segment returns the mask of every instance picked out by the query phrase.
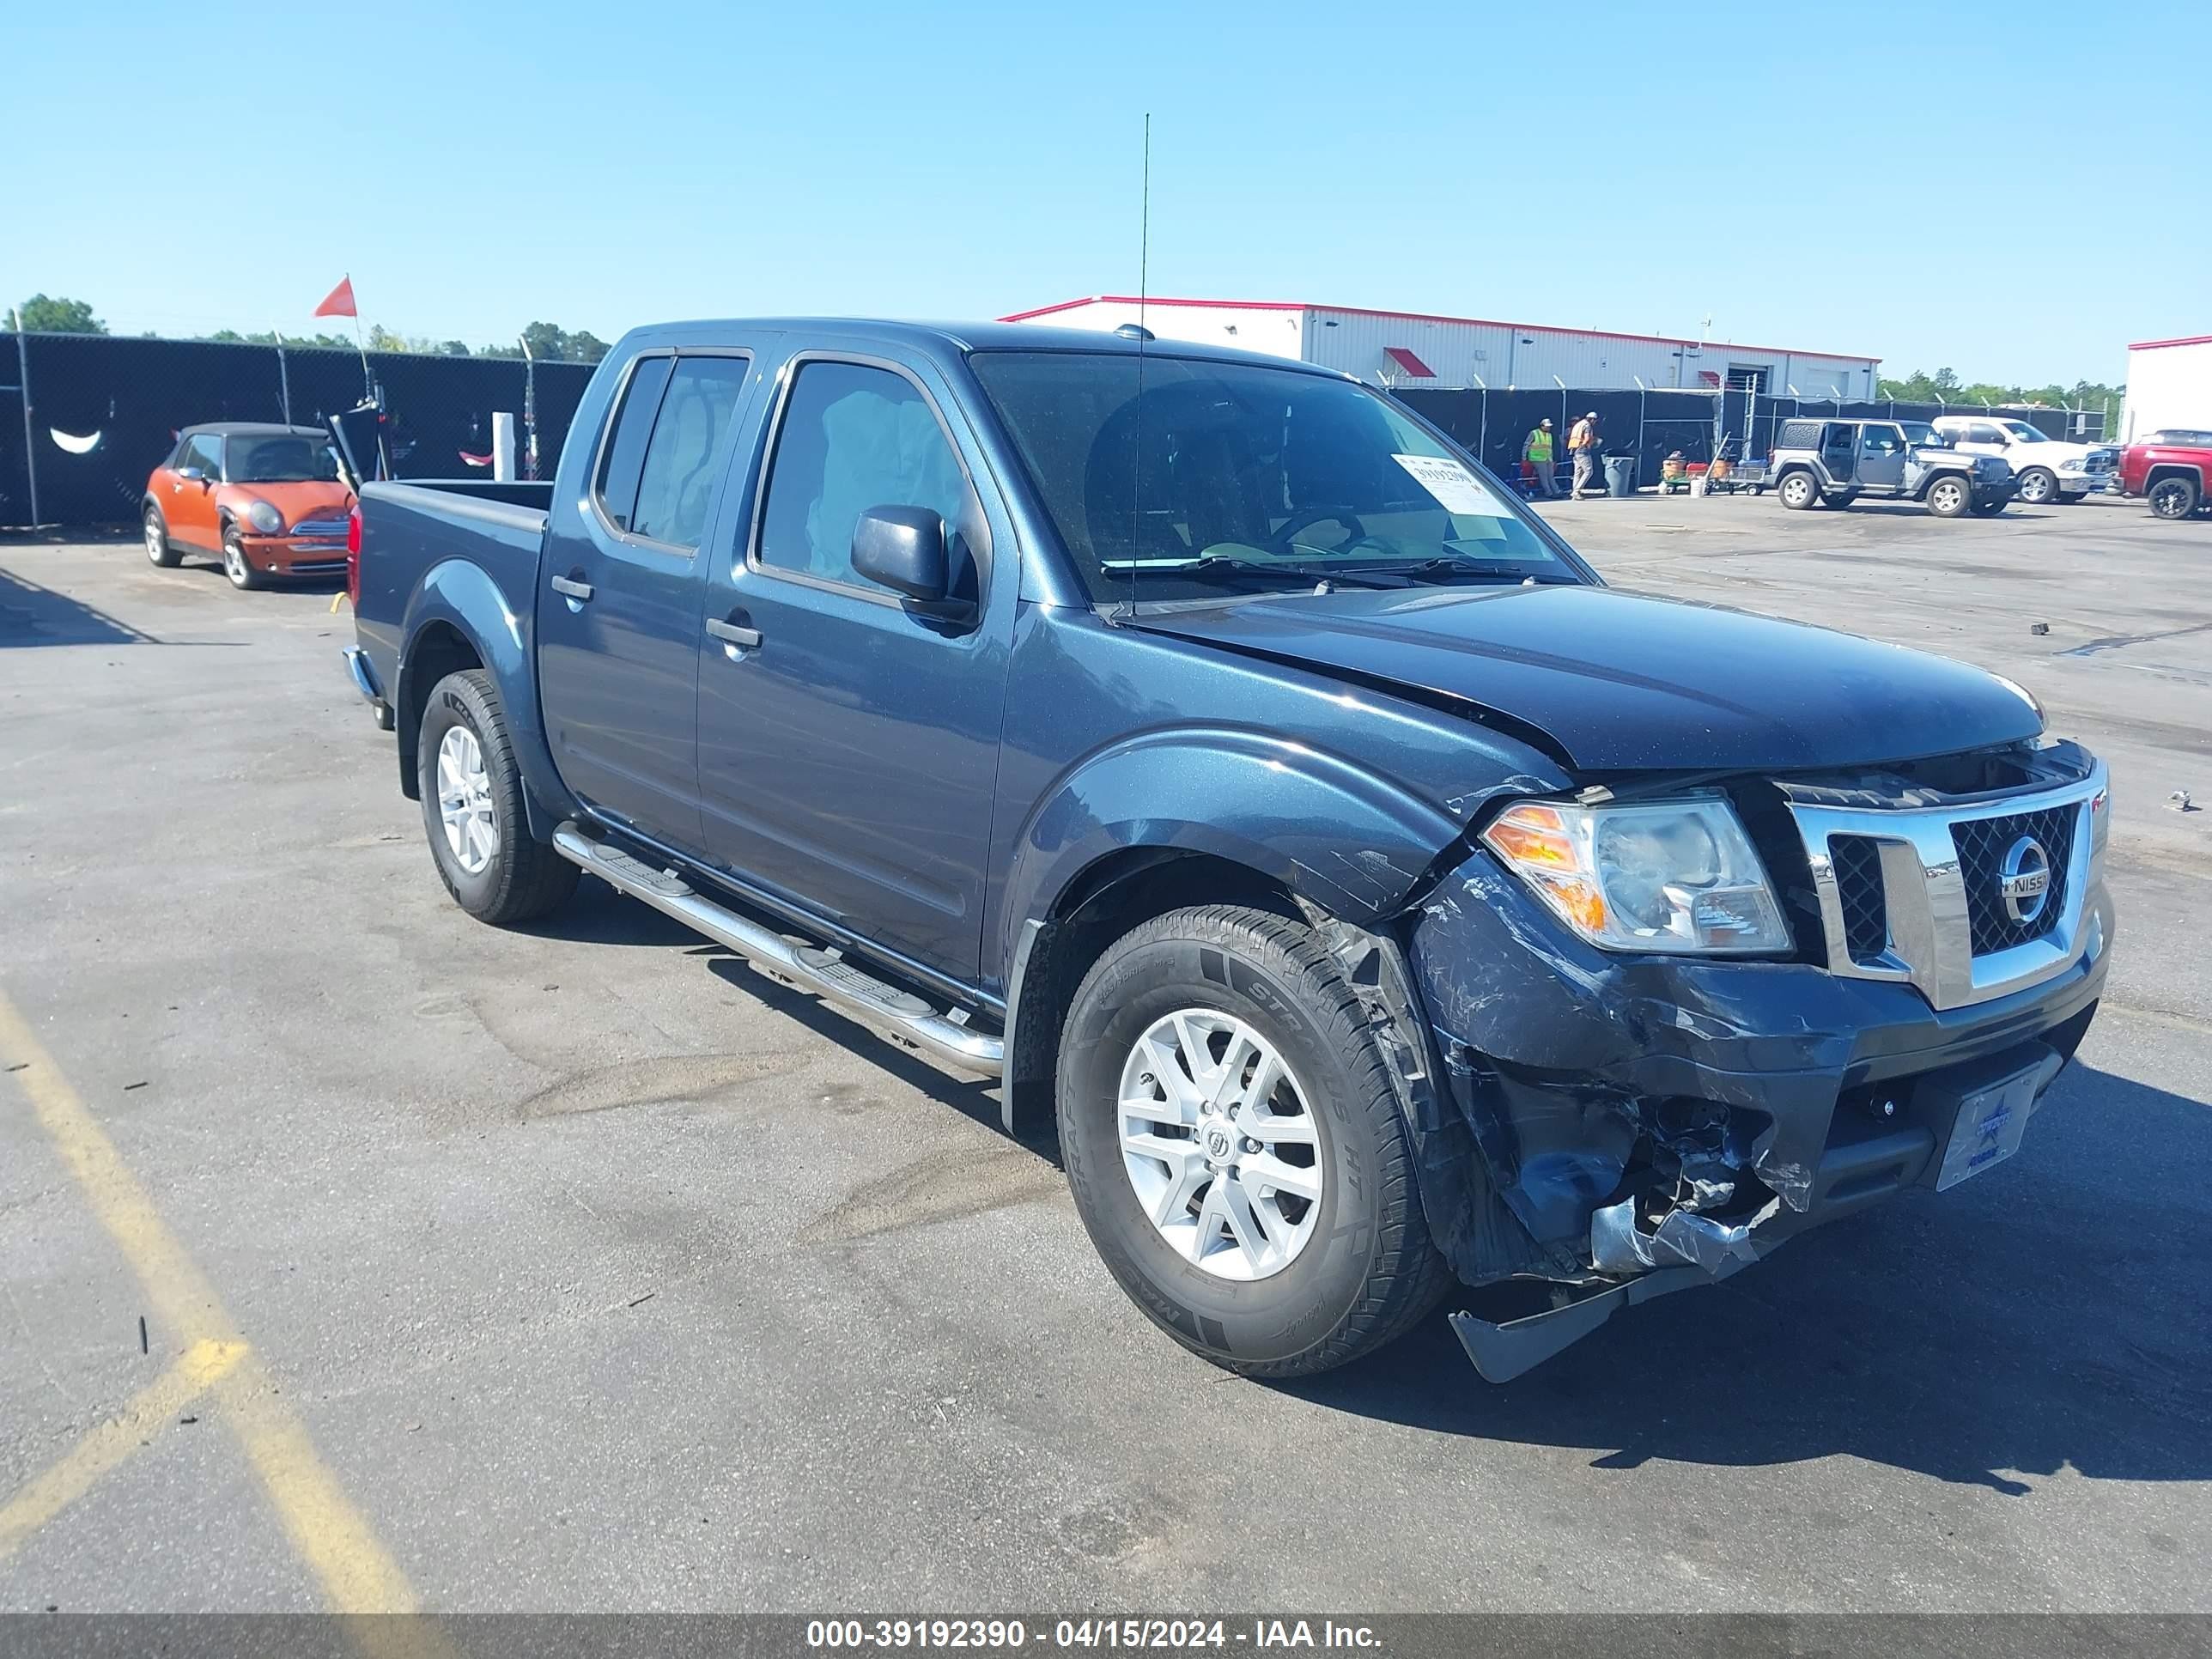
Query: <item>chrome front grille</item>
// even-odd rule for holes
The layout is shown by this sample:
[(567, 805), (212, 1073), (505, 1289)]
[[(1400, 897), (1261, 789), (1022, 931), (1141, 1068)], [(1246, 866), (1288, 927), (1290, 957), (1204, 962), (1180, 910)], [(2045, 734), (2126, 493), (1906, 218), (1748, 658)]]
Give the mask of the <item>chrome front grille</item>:
[[(1968, 805), (1886, 809), (1790, 803), (1819, 900), (1828, 967), (1838, 975), (1911, 982), (1938, 1009), (1963, 1006), (2032, 986), (2101, 948), (2100, 921), (2091, 902), (2106, 787), (2106, 769), (2100, 763), (2081, 781)], [(2043, 891), (2032, 890), (2041, 871)]]
[[(2055, 927), (2064, 911), (2068, 869), (2079, 811), (2075, 807), (2063, 806), (1997, 818), (1965, 820), (1953, 823), (1952, 831), (1967, 900), (1972, 953), (1978, 957), (2043, 938)], [(2031, 920), (2017, 920), (2008, 912), (1998, 888), (2004, 857), (2025, 836), (2042, 848), (2048, 860), (2049, 887)]]
[(344, 539), (349, 531), (349, 520), (342, 518), (337, 520), (304, 520), (294, 526), (289, 533), (294, 537)]

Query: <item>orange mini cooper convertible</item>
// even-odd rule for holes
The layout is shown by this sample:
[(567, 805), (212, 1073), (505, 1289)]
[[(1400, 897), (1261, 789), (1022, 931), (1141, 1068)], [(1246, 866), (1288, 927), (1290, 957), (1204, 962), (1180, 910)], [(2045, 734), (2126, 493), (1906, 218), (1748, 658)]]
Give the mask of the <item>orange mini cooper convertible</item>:
[(174, 567), (187, 550), (218, 556), (229, 581), (242, 590), (259, 587), (273, 578), (337, 575), (346, 570), (346, 536), (353, 493), (342, 478), (327, 433), (319, 428), (229, 422), (191, 427), (181, 431), (175, 451), (150, 476), (142, 509), (145, 550), (155, 566)]

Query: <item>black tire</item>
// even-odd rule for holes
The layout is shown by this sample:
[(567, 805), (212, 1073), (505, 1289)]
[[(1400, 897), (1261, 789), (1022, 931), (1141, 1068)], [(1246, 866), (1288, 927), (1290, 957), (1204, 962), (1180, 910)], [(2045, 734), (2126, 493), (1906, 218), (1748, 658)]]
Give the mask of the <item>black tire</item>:
[[(427, 835), (441, 879), (458, 904), (472, 916), (494, 926), (510, 926), (540, 917), (559, 906), (574, 890), (580, 869), (528, 834), (520, 770), (516, 763), (495, 684), (487, 672), (473, 670), (448, 675), (432, 689), (422, 716), (417, 749), (417, 777)], [(481, 870), (471, 872), (447, 838), (441, 803), (438, 756), (447, 732), (459, 726), (474, 736), (483, 760), (498, 845)]]
[(1970, 511), (1974, 516), (1988, 518), (1996, 516), (2004, 511), (2009, 498), (2001, 495), (1977, 495), (1971, 503)]
[(158, 507), (149, 504), (144, 509), (143, 516), (143, 542), (149, 562), (157, 568), (173, 568), (179, 563), (181, 556), (176, 546), (168, 539), (165, 520)]
[(2170, 521), (2185, 520), (2196, 512), (2199, 504), (2199, 490), (2196, 483), (2187, 477), (2170, 477), (2154, 483), (2146, 493), (2148, 504), (2154, 517)]
[(1955, 475), (1943, 475), (1931, 483), (1925, 492), (1924, 500), (1928, 510), (1936, 517), (1955, 518), (1967, 514), (1974, 495), (1967, 481)]
[[(1230, 905), (1179, 910), (1143, 924), (1109, 946), (1085, 976), (1069, 1006), (1060, 1054), (1056, 1092), (1060, 1147), (1074, 1201), (1101, 1258), (1138, 1307), (1180, 1343), (1216, 1364), (1245, 1376), (1284, 1378), (1337, 1367), (1401, 1335), (1437, 1304), (1454, 1279), (1434, 1245), (1416, 1190), (1413, 1156), (1389, 1078), (1361, 1002), (1305, 927), (1272, 914)], [(1262, 1278), (1226, 1279), (1195, 1265), (1146, 1216), (1122, 1159), (1118, 1109), (1123, 1066), (1142, 1034), (1170, 1013), (1197, 1007), (1242, 1019), (1273, 1046), (1297, 1082), (1316, 1126), (1315, 1160), (1324, 1176), (1311, 1234), (1286, 1265)]]
[(1823, 498), (1816, 480), (1809, 471), (1800, 469), (1784, 474), (1776, 485), (1778, 497), (1784, 507), (1790, 510), (1805, 510), (1821, 504)]
[(2020, 472), (2017, 482), (2017, 496), (2025, 505), (2039, 506), (2051, 504), (2058, 495), (2057, 477), (2050, 470), (2041, 466), (2032, 466)]
[(1851, 506), (1858, 497), (1860, 492), (1856, 489), (1846, 489), (1825, 496), (1822, 505), (1832, 508), (1844, 509)]
[(241, 591), (254, 591), (266, 586), (266, 577), (246, 558), (240, 533), (234, 525), (226, 523), (222, 529), (222, 560), (224, 574), (234, 587)]

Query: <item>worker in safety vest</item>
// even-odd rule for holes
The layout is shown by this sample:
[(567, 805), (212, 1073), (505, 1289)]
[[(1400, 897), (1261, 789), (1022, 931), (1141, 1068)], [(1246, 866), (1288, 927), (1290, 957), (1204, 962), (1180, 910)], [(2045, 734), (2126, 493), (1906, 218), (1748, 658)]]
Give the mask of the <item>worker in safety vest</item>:
[(1573, 465), (1572, 494), (1579, 499), (1588, 487), (1601, 495), (1604, 488), (1597, 476), (1600, 441), (1596, 411), (1591, 410), (1575, 424), (1569, 435), (1568, 447)]
[(1547, 498), (1557, 497), (1553, 446), (1554, 434), (1552, 422), (1547, 417), (1528, 434), (1522, 453), (1525, 475), (1530, 477), (1538, 489)]

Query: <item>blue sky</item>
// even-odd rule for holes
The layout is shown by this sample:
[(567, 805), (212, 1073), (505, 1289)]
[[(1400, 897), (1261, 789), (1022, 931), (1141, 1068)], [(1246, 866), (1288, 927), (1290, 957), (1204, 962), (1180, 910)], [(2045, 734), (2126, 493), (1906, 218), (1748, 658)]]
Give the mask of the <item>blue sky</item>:
[(9, 23), (1, 117), (0, 303), (42, 291), (88, 299), (117, 331), (309, 330), (313, 304), (349, 270), (368, 322), (481, 344), (539, 318), (613, 338), (635, 322), (792, 310), (945, 317), (987, 316), (1136, 283), (1140, 119), (1153, 113), (1151, 287), (1156, 294), (1299, 300), (1693, 335), (1709, 314), (1716, 338), (1882, 356), (1887, 373), (1949, 365), (1971, 380), (2118, 380), (2127, 341), (2212, 330), (2212, 232), (2203, 204), (2212, 9), (2197, 4), (1678, 5), (1270, 4), (605, 4), (162, 5), (106, 0), (78, 9), (44, 4)]

